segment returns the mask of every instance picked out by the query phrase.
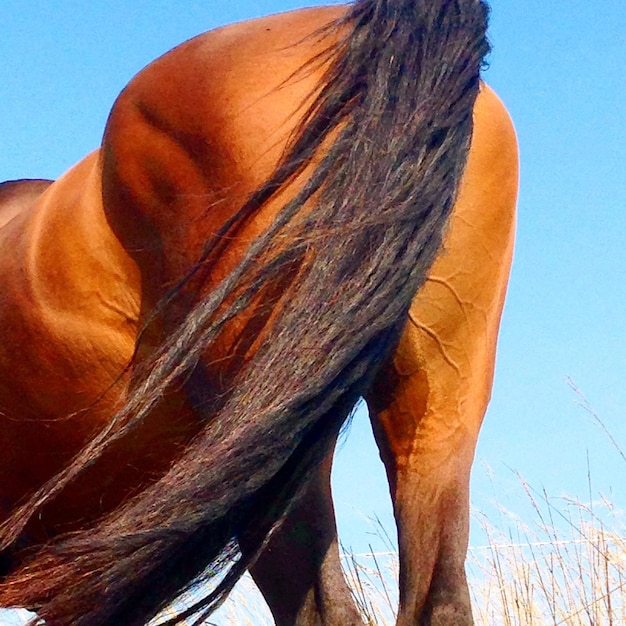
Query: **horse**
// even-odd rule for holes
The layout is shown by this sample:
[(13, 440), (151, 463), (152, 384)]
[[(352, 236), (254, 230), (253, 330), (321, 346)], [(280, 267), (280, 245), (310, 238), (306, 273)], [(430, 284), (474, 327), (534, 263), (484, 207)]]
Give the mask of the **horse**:
[(51, 626), (142, 625), (190, 589), (194, 603), (166, 623), (203, 622), (249, 568), (279, 624), (363, 624), (341, 573), (329, 480), (331, 457), (338, 433), (361, 396), (369, 403), (375, 435), (388, 475), (398, 529), (400, 564), (399, 624), (468, 624), (473, 621), (463, 566), (468, 537), (468, 480), (474, 447), (491, 388), (497, 334), (512, 253), (517, 172), (516, 138), (505, 107), (479, 77), (486, 52), (487, 7), (479, 0), (359, 0), (352, 5), (306, 9), (224, 27), (192, 39), (153, 62), (129, 83), (111, 109), (101, 146), (56, 181), (17, 181), (0, 186), (0, 443), (5, 454), (0, 469), (0, 605), (30, 608)]

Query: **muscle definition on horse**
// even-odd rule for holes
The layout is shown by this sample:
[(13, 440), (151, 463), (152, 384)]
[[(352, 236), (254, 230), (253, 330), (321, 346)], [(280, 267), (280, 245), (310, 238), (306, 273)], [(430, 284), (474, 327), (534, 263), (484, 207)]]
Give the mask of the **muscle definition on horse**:
[(468, 533), (468, 481), (475, 443), (490, 392), (498, 327), (512, 251), (517, 173), (516, 139), (506, 110), (479, 76), (486, 52), (487, 7), (478, 0), (358, 0), (353, 5), (306, 9), (221, 28), (190, 40), (153, 62), (133, 79), (112, 107), (101, 147), (56, 181), (14, 181), (0, 186), (0, 440), (0, 605), (33, 609), (50, 626), (141, 625), (193, 587), (195, 604), (169, 623), (189, 618), (199, 624), (221, 601), (246, 569), (250, 569), (279, 625), (363, 625), (342, 574), (328, 477), (337, 434), (360, 396), (365, 396), (389, 480), (398, 530), (400, 558), (400, 602), (397, 624), (470, 624), (472, 619), (464, 567)]

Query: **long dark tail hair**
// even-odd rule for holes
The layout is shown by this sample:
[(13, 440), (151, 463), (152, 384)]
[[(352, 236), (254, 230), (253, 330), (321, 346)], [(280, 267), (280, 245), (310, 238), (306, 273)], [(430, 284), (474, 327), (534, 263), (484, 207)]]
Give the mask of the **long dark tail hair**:
[[(106, 624), (139, 626), (188, 591), (194, 604), (168, 623), (194, 615), (198, 623), (219, 604), (258, 552), (297, 495), (310, 469), (320, 460), (381, 362), (397, 342), (411, 302), (436, 255), (466, 161), (471, 135), (473, 105), (479, 89), (479, 71), (489, 48), (486, 38), (487, 7), (479, 0), (358, 0), (341, 20), (326, 29), (340, 38), (328, 52), (329, 67), (323, 86), (273, 177), (243, 206), (237, 218), (247, 218), (305, 168), (323, 147), (324, 155), (297, 196), (282, 208), (271, 227), (255, 241), (239, 266), (216, 289), (193, 308), (174, 336), (159, 349), (111, 425), (91, 442), (66, 470), (45, 486), (3, 526), (0, 539), (6, 549), (18, 539), (29, 518), (99, 456), (106, 447), (139, 425), (176, 380), (197, 378), (199, 358), (228, 322), (284, 275), (287, 266), (293, 274), (263, 343), (217, 402), (206, 399), (204, 427), (163, 477), (98, 523), (96, 527), (54, 540), (0, 584), (0, 605), (32, 607), (51, 626), (96, 626)], [(244, 557), (237, 546), (243, 538), (248, 546)]]

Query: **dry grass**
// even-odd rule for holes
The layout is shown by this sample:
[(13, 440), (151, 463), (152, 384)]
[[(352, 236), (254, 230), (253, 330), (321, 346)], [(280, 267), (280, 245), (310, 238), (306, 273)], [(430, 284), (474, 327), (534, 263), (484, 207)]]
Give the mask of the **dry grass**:
[(503, 511), (502, 517), (509, 528), (495, 528), (489, 520), (481, 517), (480, 522), (489, 539), (487, 547), (470, 550), (467, 565), (477, 625), (540, 626), (546, 625), (591, 626), (626, 624), (626, 533), (620, 516), (605, 500), (589, 504), (563, 499), (555, 501), (543, 493), (537, 496), (523, 480), (522, 485), (535, 511), (535, 520), (529, 525)]

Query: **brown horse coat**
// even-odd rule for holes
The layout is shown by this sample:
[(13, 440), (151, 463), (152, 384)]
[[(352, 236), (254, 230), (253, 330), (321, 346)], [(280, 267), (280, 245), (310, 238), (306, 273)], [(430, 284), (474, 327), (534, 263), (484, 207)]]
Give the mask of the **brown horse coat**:
[[(307, 35), (345, 13), (341, 7), (306, 10), (228, 27), (191, 40), (150, 65), (131, 82), (112, 110), (103, 145), (48, 188), (42, 181), (0, 186), (0, 274), (4, 285), (0, 305), (0, 445), (6, 453), (0, 466), (0, 503), (8, 513), (64, 467), (122, 404), (135, 368), (148, 359), (161, 338), (173, 334), (199, 292), (209, 293), (236, 269), (250, 242), (270, 225), (286, 198), (293, 197), (313, 167), (309, 165), (223, 244), (218, 265), (183, 284), (171, 306), (153, 319), (150, 315), (168, 290), (194, 270), (204, 245), (255, 189), (270, 177), (322, 76), (323, 65), (302, 66), (329, 44)], [(395, 356), (381, 369), (366, 396), (382, 457), (387, 469), (398, 526), (401, 564), (399, 623), (470, 623), (471, 615), (463, 567), (468, 532), (468, 481), (474, 447), (491, 388), (497, 333), (512, 253), (517, 172), (516, 141), (508, 115), (494, 93), (484, 86), (474, 108), (474, 132), (468, 163), (443, 248), (412, 306)], [(31, 519), (8, 558), (8, 570), (23, 560), (20, 546), (37, 546), (65, 531), (88, 527), (162, 475), (201, 427), (192, 381), (172, 388), (136, 431), (117, 441)], [(337, 624), (360, 623), (340, 573), (328, 479), (329, 457), (319, 468), (252, 570), (279, 624)], [(229, 323), (203, 363), (217, 393), (226, 392), (237, 368), (258, 347), (272, 311), (244, 315)], [(293, 544), (289, 529), (304, 522), (312, 531), (307, 546)], [(17, 598), (9, 578), (0, 597)], [(250, 535), (250, 554), (256, 554), (259, 541)], [(140, 347), (136, 353), (138, 332), (148, 322)], [(245, 555), (248, 548), (243, 535), (239, 538)]]

